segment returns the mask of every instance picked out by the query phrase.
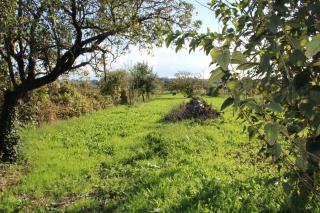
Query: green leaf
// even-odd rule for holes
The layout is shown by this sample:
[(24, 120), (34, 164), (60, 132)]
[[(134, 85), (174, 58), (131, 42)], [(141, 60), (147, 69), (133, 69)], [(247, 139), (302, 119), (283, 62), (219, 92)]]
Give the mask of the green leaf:
[(241, 79), (241, 81), (242, 85), (245, 90), (249, 90), (253, 88), (254, 87), (254, 83), (252, 79), (249, 77), (245, 77)]
[(309, 58), (311, 58), (319, 52), (320, 52), (320, 37), (318, 34), (318, 36), (314, 38), (309, 42), (306, 45), (306, 50), (305, 55)]
[(240, 82), (238, 81), (231, 81), (227, 83), (227, 88), (231, 90), (232, 91), (236, 90), (240, 90)]
[(271, 145), (275, 144), (275, 143), (277, 140), (279, 132), (278, 127), (277, 125), (272, 123), (268, 123), (265, 127), (264, 129), (265, 131), (265, 135), (267, 142)]
[(256, 135), (257, 131), (258, 131), (256, 127), (252, 126), (249, 126), (247, 130), (249, 135), (249, 140), (253, 140), (251, 139)]
[(248, 100), (250, 101), (246, 101), (245, 104), (248, 108), (257, 112), (257, 113), (261, 113), (262, 111), (261, 107), (253, 100)]
[(178, 32), (175, 33), (171, 33), (166, 37), (165, 41), (166, 47), (169, 47), (172, 42), (173, 41), (181, 34)]
[(221, 66), (222, 69), (227, 70), (228, 70), (228, 68), (230, 61), (230, 52), (227, 48), (227, 50), (223, 50), (220, 55), (219, 55), (217, 59), (217, 63)]
[(234, 52), (233, 53), (231, 59), (231, 64), (242, 64), (247, 63), (246, 56), (242, 53), (240, 51), (236, 51)]
[(266, 53), (264, 53), (261, 57), (260, 62), (260, 66), (262, 70), (267, 71), (270, 67), (270, 62), (271, 58), (270, 54)]
[(316, 132), (316, 136), (319, 136), (320, 134), (320, 124), (317, 128)]
[(171, 34), (173, 33), (169, 34), (165, 40), (166, 47), (169, 47), (171, 43), (175, 38), (173, 34)]
[(222, 111), (234, 103), (234, 98), (230, 97), (226, 99), (221, 106), (221, 111)]
[(291, 194), (294, 188), (292, 185), (286, 182), (285, 182), (282, 184), (284, 192), (288, 195)]
[(274, 149), (274, 155), (276, 159), (280, 159), (278, 158), (280, 157), (282, 152), (281, 147), (281, 145), (277, 143), (276, 142)]
[(295, 163), (298, 168), (303, 171), (306, 171), (308, 167), (308, 162), (300, 156), (299, 155), (296, 159), (296, 162)]
[(316, 90), (312, 90), (310, 91), (310, 95), (311, 101), (312, 99), (315, 103), (320, 104), (320, 91)]
[(305, 103), (301, 103), (299, 106), (299, 109), (302, 114), (307, 117), (310, 118), (313, 116), (314, 110), (313, 111), (314, 104), (309, 102)]
[(265, 24), (267, 25), (265, 25), (268, 30), (271, 30), (269, 31), (275, 34), (277, 31), (278, 26), (282, 23), (281, 22), (280, 16), (273, 14), (275, 15), (272, 15), (269, 19), (269, 21)]
[(176, 53), (180, 50), (181, 50), (183, 46), (185, 43), (184, 39), (182, 38), (178, 38), (180, 39), (177, 39), (175, 43), (176, 47), (175, 51)]
[(210, 75), (209, 81), (210, 83), (214, 83), (218, 80), (219, 80), (225, 75), (224, 71), (220, 68), (218, 68), (216, 69), (211, 72), (211, 77)]
[(229, 49), (223, 49), (213, 48), (212, 50), (211, 48), (210, 54), (212, 61), (212, 63), (216, 63), (224, 70), (228, 70), (228, 66), (230, 62), (230, 53)]
[(280, 104), (276, 102), (271, 101), (266, 107), (273, 111), (273, 112), (277, 112), (278, 113), (282, 112), (282, 108)]
[(237, 70), (247, 70), (252, 68), (256, 66), (256, 64), (252, 63), (244, 63), (246, 64), (242, 64), (237, 67)]
[(219, 54), (219, 49), (215, 48), (213, 48), (210, 52), (211, 60), (212, 58), (212, 63), (217, 63), (217, 59)]
[(281, 92), (277, 92), (279, 93), (275, 93), (272, 98), (273, 101), (279, 103), (283, 100), (284, 96), (283, 98), (283, 93)]
[(308, 86), (306, 85), (310, 84), (311, 78), (311, 72), (307, 71), (302, 71), (304, 72), (300, 72), (295, 76), (294, 77), (294, 81), (293, 81), (295, 89), (299, 90), (303, 87)]
[(292, 54), (291, 53), (289, 59), (292, 64), (296, 66), (303, 66), (306, 60), (307, 59), (302, 51), (298, 50), (294, 50)]

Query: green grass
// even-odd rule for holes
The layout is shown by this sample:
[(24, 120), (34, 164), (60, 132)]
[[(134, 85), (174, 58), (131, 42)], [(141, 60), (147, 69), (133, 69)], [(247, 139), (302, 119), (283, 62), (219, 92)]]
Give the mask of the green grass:
[[(15, 211), (28, 212), (32, 211), (105, 212), (235, 212), (282, 211), (286, 210), (289, 202), (276, 180), (280, 174), (271, 164), (269, 160), (257, 160), (259, 143), (255, 141), (249, 142), (246, 134), (242, 132), (242, 125), (232, 114), (231, 109), (227, 110), (222, 118), (211, 120), (201, 124), (191, 121), (172, 123), (165, 123), (161, 120), (171, 108), (185, 100), (182, 96), (163, 95), (155, 98), (151, 102), (131, 107), (119, 106), (78, 118), (59, 122), (39, 128), (28, 129), (21, 132), (23, 158), (19, 165), (9, 167), (10, 171), (21, 170), (22, 175), (18, 176), (18, 182), (0, 190), (0, 210), (6, 212)], [(208, 98), (207, 100), (216, 108), (220, 108), (223, 98)]]

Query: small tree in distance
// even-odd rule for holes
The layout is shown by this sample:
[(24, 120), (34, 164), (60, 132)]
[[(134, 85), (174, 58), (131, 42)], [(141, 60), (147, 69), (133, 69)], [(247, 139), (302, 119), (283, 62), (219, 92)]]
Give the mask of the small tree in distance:
[(133, 67), (131, 71), (132, 79), (132, 87), (133, 89), (138, 91), (139, 95), (141, 95), (144, 103), (147, 96), (148, 100), (150, 98), (150, 94), (155, 90), (156, 86), (156, 82), (157, 78), (156, 74), (153, 73), (152, 67), (150, 67), (147, 63), (143, 62), (140, 62), (133, 66)]
[(171, 85), (171, 89), (174, 90), (178, 91), (190, 98), (191, 97), (195, 94), (196, 90), (200, 89), (201, 87), (201, 82), (198, 76), (190, 72), (180, 71), (175, 74), (175, 78), (172, 82)]

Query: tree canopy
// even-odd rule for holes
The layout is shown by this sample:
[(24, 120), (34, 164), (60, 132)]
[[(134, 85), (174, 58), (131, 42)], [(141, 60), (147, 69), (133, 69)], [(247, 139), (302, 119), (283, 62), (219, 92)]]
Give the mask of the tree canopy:
[(10, 160), (14, 154), (13, 145), (8, 145), (8, 136), (12, 128), (14, 116), (14, 109), (18, 100), (28, 92), (54, 81), (63, 74), (67, 74), (89, 64), (95, 58), (102, 54), (116, 54), (122, 51), (132, 44), (137, 44), (143, 47), (162, 43), (162, 35), (166, 32), (178, 29), (184, 30), (191, 27), (191, 19), (192, 5), (181, 0), (50, 0), (40, 0), (36, 1), (22, 0), (5, 0), (0, 2), (0, 61), (6, 69), (1, 69), (2, 75), (6, 78), (0, 130), (0, 155), (4, 161)]
[[(138, 1), (119, 0), (115, 1), (82, 0), (26, 1), (22, 0), (16, 1), (7, 0), (2, 3), (1, 8), (9, 8), (3, 15), (1, 23), (1, 44), (0, 48), (1, 60), (6, 62), (8, 67), (8, 75), (14, 88), (31, 89), (38, 87), (45, 83), (55, 80), (61, 74), (88, 64), (93, 53), (102, 52), (114, 53), (119, 48), (124, 48), (131, 44), (147, 45), (154, 42), (161, 42), (161, 35), (175, 26), (185, 28), (190, 25), (191, 12), (192, 6), (184, 2), (172, 0), (168, 1), (148, 1), (144, 0)], [(30, 80), (33, 80), (31, 85)]]

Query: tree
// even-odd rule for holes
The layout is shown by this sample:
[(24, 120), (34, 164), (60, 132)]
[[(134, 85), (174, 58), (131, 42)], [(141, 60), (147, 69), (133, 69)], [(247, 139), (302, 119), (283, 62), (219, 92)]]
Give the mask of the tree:
[(102, 79), (100, 84), (101, 89), (101, 93), (104, 95), (110, 95), (114, 104), (118, 104), (119, 102), (124, 104), (127, 103), (127, 92), (129, 84), (129, 78), (128, 73), (124, 70), (117, 70), (115, 71), (106, 73), (106, 74), (103, 80)]
[(139, 44), (145, 47), (152, 43), (161, 44), (163, 33), (178, 27), (184, 29), (191, 24), (191, 17), (192, 5), (179, 0), (140, 0), (136, 1), (126, 0), (44, 0), (38, 1), (16, 0), (3, 0), (0, 4), (1, 11), (0, 30), (0, 62), (5, 61), (6, 65), (5, 75), (10, 77), (10, 81), (6, 86), (0, 122), (0, 154), (2, 161), (14, 161), (16, 156), (15, 146), (17, 141), (10, 140), (10, 133), (13, 128), (14, 113), (18, 100), (28, 92), (54, 81), (64, 74), (70, 73), (79, 68), (89, 64), (93, 56), (115, 50), (122, 49), (131, 44)]
[(174, 79), (171, 83), (171, 89), (179, 91), (186, 95), (186, 96), (190, 98), (191, 97), (194, 95), (196, 90), (200, 89), (201, 85), (201, 82), (198, 76), (193, 74), (189, 72), (185, 72), (181, 71), (175, 74), (175, 78)]
[[(245, 119), (248, 123), (247, 130), (251, 139), (255, 135), (264, 141), (264, 148), (267, 152), (278, 165), (290, 168), (293, 173), (292, 177), (300, 177), (296, 180), (301, 182), (306, 190), (319, 194), (316, 189), (320, 179), (319, 156), (320, 146), (320, 31), (320, 1), (308, 0), (303, 1), (297, 0), (247, 0), (235, 1), (213, 0), (207, 5), (222, 23), (222, 32), (209, 32), (201, 35), (193, 33), (183, 34), (169, 34), (167, 44), (173, 42), (179, 46), (188, 37), (191, 51), (200, 46), (212, 57), (212, 61), (217, 67), (212, 73), (212, 79), (220, 79), (231, 80), (226, 85), (232, 94), (222, 105), (222, 110), (232, 104), (239, 113), (239, 117)], [(286, 142), (281, 142), (280, 138), (284, 138)], [(250, 92), (255, 96), (249, 96)], [(292, 164), (292, 159), (296, 160)]]
[(148, 64), (143, 62), (144, 63), (138, 63), (133, 67), (131, 71), (132, 79), (132, 88), (138, 91), (141, 96), (142, 96), (143, 102), (145, 101), (145, 96), (146, 94), (149, 99), (151, 93), (153, 92), (156, 87), (155, 83), (156, 83), (157, 78), (152, 69)]

